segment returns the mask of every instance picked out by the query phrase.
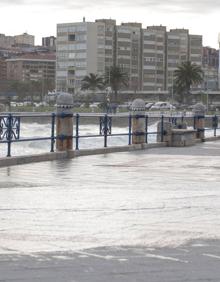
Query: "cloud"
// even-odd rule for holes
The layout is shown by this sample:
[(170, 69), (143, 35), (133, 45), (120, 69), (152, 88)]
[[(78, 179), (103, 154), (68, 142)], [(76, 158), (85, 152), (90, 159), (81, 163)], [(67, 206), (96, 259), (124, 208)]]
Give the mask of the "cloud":
[(160, 11), (178, 12), (185, 13), (205, 14), (213, 12), (220, 8), (220, 0), (202, 0), (198, 1), (186, 0), (167, 0), (165, 3), (165, 0), (117, 0), (96, 0), (95, 3), (90, 0), (62, 0), (64, 1), (56, 0), (9, 0), (0, 0), (0, 6), (11, 6), (15, 5), (26, 6), (33, 6), (42, 7), (49, 6), (54, 8), (71, 9), (77, 9), (100, 8), (100, 6), (103, 10), (106, 6), (106, 9), (110, 7), (114, 8), (121, 7), (125, 9), (128, 8), (136, 8), (134, 9), (142, 8), (150, 10), (156, 9)]

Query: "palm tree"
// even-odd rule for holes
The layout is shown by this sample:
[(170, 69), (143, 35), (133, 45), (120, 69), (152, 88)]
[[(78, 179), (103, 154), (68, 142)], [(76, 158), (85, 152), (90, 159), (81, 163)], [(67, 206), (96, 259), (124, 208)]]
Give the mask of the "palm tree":
[(113, 101), (114, 100), (116, 103), (118, 99), (118, 91), (123, 87), (128, 87), (129, 79), (127, 72), (124, 71), (121, 67), (117, 66), (111, 66), (109, 70), (105, 73), (105, 83), (110, 86), (114, 93)]
[(174, 72), (174, 88), (176, 91), (180, 96), (181, 103), (182, 102), (183, 102), (189, 98), (190, 94), (190, 89), (193, 84), (198, 84), (202, 83), (203, 79), (203, 72), (200, 66), (199, 66), (195, 64), (191, 63), (191, 61), (188, 61), (184, 62), (180, 65), (178, 67)]
[(81, 90), (90, 90), (95, 91), (97, 89), (102, 90), (104, 86), (103, 79), (102, 77), (96, 74), (92, 73), (89, 73), (91, 74), (85, 76), (82, 80), (82, 83)]

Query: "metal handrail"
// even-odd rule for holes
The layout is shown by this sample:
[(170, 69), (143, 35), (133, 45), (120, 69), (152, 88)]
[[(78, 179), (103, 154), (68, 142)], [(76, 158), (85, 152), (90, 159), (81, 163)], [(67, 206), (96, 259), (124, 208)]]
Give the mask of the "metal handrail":
[[(63, 114), (51, 113), (18, 113), (0, 113), (0, 144), (7, 144), (7, 157), (11, 157), (11, 148), (12, 144), (17, 142), (38, 141), (50, 140), (50, 152), (54, 152), (54, 146), (56, 139), (60, 139), (70, 137), (75, 140), (75, 149), (79, 151), (79, 143), (81, 138), (98, 138), (100, 137), (104, 139), (104, 147), (108, 147), (108, 137), (128, 136), (128, 145), (132, 144), (132, 136), (136, 135), (132, 131), (132, 118), (144, 118), (145, 122), (145, 132), (143, 133), (145, 136), (145, 143), (148, 143), (148, 136), (153, 135), (160, 134), (162, 143), (164, 139), (164, 122), (169, 121), (175, 124), (179, 121), (183, 122), (190, 118), (195, 129), (195, 125), (196, 117), (192, 115), (187, 115), (178, 113), (170, 115), (166, 113), (161, 114), (151, 113), (148, 112), (142, 115), (137, 115), (129, 113), (112, 114), (100, 113), (76, 113), (68, 115), (73, 117), (75, 121), (74, 127), (76, 132), (71, 136), (55, 136), (55, 128), (56, 118), (62, 116), (67, 116)], [(50, 136), (42, 137), (28, 137), (22, 138), (20, 132), (20, 123), (23, 118), (49, 118), (51, 125), (51, 132)], [(80, 130), (80, 120), (87, 117), (99, 118), (100, 134), (81, 135), (79, 134)], [(116, 118), (127, 119), (127, 125), (128, 131), (119, 133), (111, 133), (112, 120)], [(206, 120), (210, 119), (212, 123), (212, 127), (203, 129), (206, 131), (213, 130), (215, 138), (217, 135), (217, 131), (220, 127), (218, 126), (220, 119), (220, 115), (205, 115)], [(149, 127), (151, 118), (155, 123), (155, 118), (161, 122), (161, 129), (154, 131), (149, 131)]]

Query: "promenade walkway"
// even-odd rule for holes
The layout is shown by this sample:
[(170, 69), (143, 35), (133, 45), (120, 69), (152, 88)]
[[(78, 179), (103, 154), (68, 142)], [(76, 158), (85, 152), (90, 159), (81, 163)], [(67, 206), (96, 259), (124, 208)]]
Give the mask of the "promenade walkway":
[(220, 227), (219, 223), (220, 199), (220, 142), (203, 143), (187, 148), (160, 148), (134, 152), (82, 157), (70, 160), (30, 164), (0, 169), (0, 281), (34, 281), (49, 282), (53, 281), (97, 282), (105, 281), (128, 282), (139, 281), (143, 282), (200, 281), (220, 281), (219, 261), (220, 257)]

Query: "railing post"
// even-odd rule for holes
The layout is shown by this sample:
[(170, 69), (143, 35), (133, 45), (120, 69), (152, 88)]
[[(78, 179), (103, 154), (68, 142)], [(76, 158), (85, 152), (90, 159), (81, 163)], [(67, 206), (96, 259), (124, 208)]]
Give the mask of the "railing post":
[(148, 143), (148, 114), (145, 118), (145, 143)]
[(162, 114), (161, 119), (161, 142), (163, 142), (164, 138), (164, 117)]
[(79, 119), (80, 117), (78, 113), (76, 115), (76, 134), (75, 138), (76, 142), (75, 149), (78, 150), (79, 150)]
[(132, 104), (131, 108), (132, 112), (132, 144), (141, 144), (145, 143), (145, 104), (144, 100), (140, 99), (135, 99)]
[(218, 127), (218, 117), (216, 114), (213, 118), (213, 122), (214, 132), (214, 137), (216, 137), (216, 131)]
[(72, 150), (73, 148), (73, 97), (71, 94), (67, 93), (62, 93), (58, 96), (57, 100), (57, 104), (56, 135), (56, 147), (57, 151), (63, 151)]
[(108, 118), (107, 114), (105, 114), (104, 119), (104, 147), (107, 147), (107, 142), (108, 128)]
[(52, 113), (51, 118), (51, 148), (50, 152), (54, 152), (54, 148), (55, 138), (54, 134), (55, 132), (55, 117), (56, 117), (55, 113)]
[(132, 131), (132, 116), (133, 115), (129, 114), (129, 133), (128, 138), (129, 136), (128, 145), (131, 145)]
[(11, 157), (11, 148), (12, 132), (12, 114), (9, 114), (7, 120), (7, 142), (8, 140), (7, 145), (8, 145), (7, 148), (7, 157)]
[(205, 136), (205, 106), (201, 103), (197, 103), (194, 107), (193, 111), (194, 115), (194, 129), (196, 129), (197, 130), (196, 137), (201, 140), (204, 140)]

